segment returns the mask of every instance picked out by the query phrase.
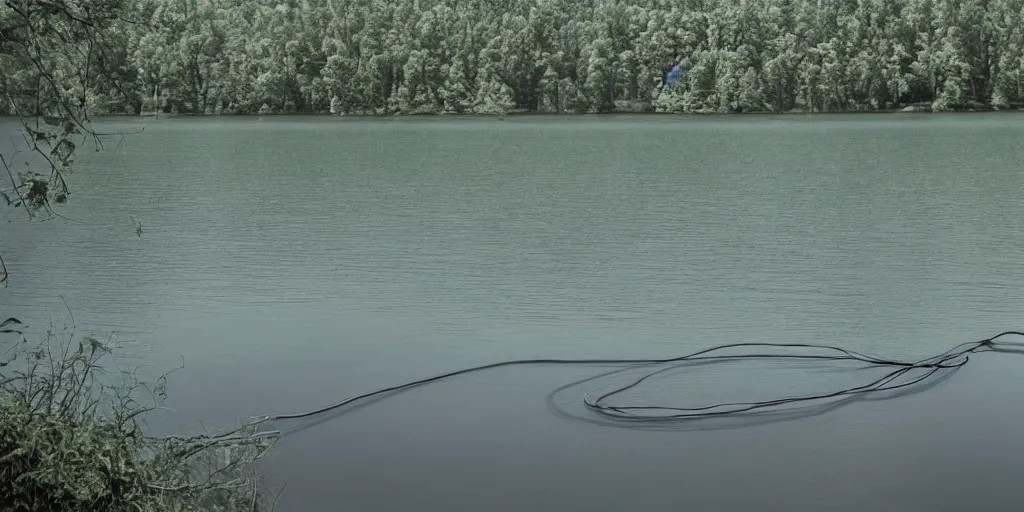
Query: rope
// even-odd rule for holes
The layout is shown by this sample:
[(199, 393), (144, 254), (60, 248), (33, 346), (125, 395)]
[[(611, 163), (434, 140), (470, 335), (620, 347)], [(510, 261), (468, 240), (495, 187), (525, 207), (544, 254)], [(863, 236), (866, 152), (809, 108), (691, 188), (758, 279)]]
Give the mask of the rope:
[[(646, 422), (658, 421), (687, 420), (734, 415), (781, 408), (785, 406), (882, 392), (905, 388), (924, 382), (943, 370), (955, 371), (967, 363), (971, 353), (1024, 347), (1024, 343), (996, 341), (1001, 338), (1011, 336), (1024, 337), (1024, 332), (1008, 331), (979, 341), (962, 343), (938, 355), (916, 361), (904, 361), (884, 359), (833, 346), (808, 344), (736, 343), (713, 347), (682, 356), (664, 359), (529, 359), (498, 362), (459, 370), (377, 390), (351, 397), (331, 405), (305, 412), (264, 416), (255, 423), (278, 420), (308, 418), (341, 408), (376, 396), (421, 386), (460, 375), (503, 367), (529, 365), (628, 365), (635, 368), (650, 366), (656, 367), (641, 377), (594, 398), (588, 392), (582, 399), (586, 408), (602, 416), (619, 420)], [(835, 391), (758, 401), (720, 403), (706, 406), (684, 407), (661, 405), (611, 405), (611, 399), (662, 373), (689, 365), (760, 359), (778, 359), (830, 361), (857, 361), (868, 367), (892, 368), (890, 372), (868, 383)], [(749, 352), (734, 354), (715, 354), (729, 349), (786, 349), (792, 353)], [(795, 353), (792, 350), (823, 350), (821, 354)], [(915, 371), (923, 372), (916, 376), (908, 375)]]

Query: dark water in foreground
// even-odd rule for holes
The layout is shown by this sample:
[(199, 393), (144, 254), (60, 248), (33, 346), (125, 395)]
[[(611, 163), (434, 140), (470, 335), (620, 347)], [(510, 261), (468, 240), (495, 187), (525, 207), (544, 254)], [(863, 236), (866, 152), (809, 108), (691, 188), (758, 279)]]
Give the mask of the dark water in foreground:
[[(187, 360), (169, 384), (171, 408), (158, 430), (226, 426), (243, 416), (311, 409), (365, 391), (469, 365), (529, 357), (664, 357), (735, 341), (827, 343), (890, 357), (922, 358), (1005, 329), (1024, 329), (1024, 261), (1018, 248), (1024, 219), (1024, 117), (1011, 115), (849, 116), (677, 119), (642, 117), (481, 120), (192, 119), (120, 121), (108, 130), (146, 128), (106, 153), (82, 155), (66, 220), (30, 224), (17, 215), (0, 232), (12, 283), (0, 298), (4, 312), (43, 323), (64, 321), (62, 293), (74, 311), (79, 333), (115, 334), (132, 361), (157, 374)], [(1024, 356), (983, 354), (933, 390), (892, 400), (862, 402), (801, 420), (734, 429), (657, 432), (608, 428), (565, 419), (548, 410), (548, 393), (602, 368), (512, 368), (468, 376), (393, 397), (289, 436), (266, 462), (275, 487), (287, 483), (279, 511), (491, 510), (809, 510), (852, 511), (1019, 510), (1023, 504), (1014, 486), (1023, 474)], [(811, 392), (851, 383), (850, 373), (787, 365), (752, 365), (672, 375), (646, 390), (660, 400), (717, 401)], [(554, 396), (560, 406), (578, 410), (582, 387)]]

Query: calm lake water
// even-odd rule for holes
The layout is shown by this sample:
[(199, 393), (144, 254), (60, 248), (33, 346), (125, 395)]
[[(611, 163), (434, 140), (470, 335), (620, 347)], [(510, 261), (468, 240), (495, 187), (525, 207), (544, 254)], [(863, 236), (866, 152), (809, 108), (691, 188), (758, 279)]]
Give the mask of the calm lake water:
[[(107, 152), (81, 154), (64, 220), (30, 223), (17, 211), (0, 228), (0, 247), (13, 277), (0, 298), (2, 312), (29, 320), (38, 332), (67, 320), (61, 294), (73, 310), (78, 333), (118, 339), (126, 359), (155, 374), (186, 363), (169, 381), (170, 411), (152, 426), (158, 431), (230, 426), (242, 416), (303, 411), (377, 388), (474, 364), (533, 357), (665, 357), (737, 341), (826, 343), (893, 358), (927, 357), (966, 341), (1024, 327), (1024, 257), (1020, 249), (1024, 212), (1024, 116), (976, 114), (746, 117), (526, 117), (505, 119), (123, 119), (102, 123), (101, 130), (145, 131), (108, 141)], [(763, 510), (863, 511), (1019, 510), (1024, 503), (1014, 489), (1024, 473), (1024, 357), (989, 352), (931, 390), (891, 400), (861, 402), (805, 419), (738, 428), (658, 432), (598, 426), (554, 415), (546, 399), (559, 386), (604, 371), (600, 368), (510, 368), (467, 376), (388, 398), (285, 437), (264, 465), (275, 489), (286, 484), (279, 511)], [(785, 392), (802, 394), (850, 383), (844, 373), (782, 365), (677, 374), (652, 386), (648, 393), (670, 400), (758, 399)], [(576, 407), (587, 387), (552, 397), (567, 408)]]

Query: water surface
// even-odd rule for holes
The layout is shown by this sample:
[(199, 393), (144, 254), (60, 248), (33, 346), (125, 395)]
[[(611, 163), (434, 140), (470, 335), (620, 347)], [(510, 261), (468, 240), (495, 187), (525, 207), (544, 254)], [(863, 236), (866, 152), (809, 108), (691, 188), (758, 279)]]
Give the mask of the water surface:
[[(106, 131), (146, 129), (104, 152), (81, 155), (65, 220), (31, 223), (14, 214), (0, 236), (12, 280), (0, 306), (40, 327), (64, 321), (62, 294), (71, 306), (79, 332), (116, 337), (129, 359), (155, 373), (187, 363), (170, 381), (170, 412), (155, 430), (231, 424), (237, 417), (311, 409), (363, 391), (474, 364), (529, 357), (664, 357), (735, 341), (828, 343), (890, 357), (927, 357), (963, 341), (1021, 327), (1024, 267), (1019, 251), (1024, 123), (1020, 115), (757, 116), (704, 118), (618, 117), (348, 120), (313, 118), (116, 120), (103, 124)], [(891, 401), (859, 403), (806, 419), (739, 429), (657, 432), (614, 429), (567, 420), (550, 412), (545, 398), (553, 389), (602, 369), (516, 368), (469, 376), (394, 397), (287, 437), (266, 464), (276, 487), (288, 482), (279, 510), (963, 510), (1019, 509), (1013, 486), (1024, 470), (1024, 439), (1020, 434), (1024, 358), (985, 353), (936, 389)], [(650, 391), (671, 399), (737, 399), (760, 393), (816, 391), (848, 377), (786, 366), (674, 375)], [(557, 396), (569, 408), (587, 389)]]

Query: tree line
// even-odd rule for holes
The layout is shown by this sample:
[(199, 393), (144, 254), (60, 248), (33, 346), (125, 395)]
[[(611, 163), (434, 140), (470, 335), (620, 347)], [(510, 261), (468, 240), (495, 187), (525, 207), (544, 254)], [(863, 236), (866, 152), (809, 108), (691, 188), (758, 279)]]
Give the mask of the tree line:
[[(619, 110), (651, 110), (681, 112), (876, 110), (923, 103), (936, 110), (1001, 107), (1016, 108), (1024, 103), (1024, 0), (490, 0), (134, 0), (110, 31), (95, 63), (96, 79), (87, 94), (94, 111), (117, 113), (302, 113), (381, 114), (403, 113), (604, 112)], [(661, 68), (678, 57), (685, 59), (685, 75), (672, 87), (661, 88)], [(31, 67), (14, 72), (10, 81), (33, 85), (37, 79)]]

